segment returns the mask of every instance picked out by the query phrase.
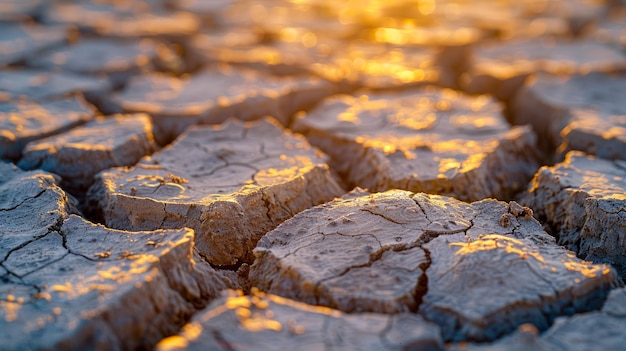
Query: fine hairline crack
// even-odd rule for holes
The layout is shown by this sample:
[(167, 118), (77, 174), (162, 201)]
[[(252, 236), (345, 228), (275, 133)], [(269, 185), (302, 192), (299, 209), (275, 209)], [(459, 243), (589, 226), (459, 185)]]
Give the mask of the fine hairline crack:
[[(382, 259), (385, 252), (390, 251), (401, 252), (411, 250), (418, 247), (424, 252), (426, 258), (426, 262), (419, 265), (419, 269), (423, 271), (418, 280), (415, 289), (414, 301), (416, 306), (414, 312), (417, 313), (421, 304), (423, 297), (428, 293), (428, 278), (426, 273), (432, 262), (429, 250), (423, 246), (442, 235), (450, 235), (462, 233), (467, 233), (474, 225), (476, 214), (469, 220), (469, 226), (457, 230), (441, 231), (434, 231), (424, 230), (420, 236), (416, 240), (411, 243), (406, 243), (392, 244), (384, 247), (376, 237), (380, 245), (380, 249), (370, 254), (368, 262), (359, 265), (355, 265), (348, 267), (339, 273), (330, 277), (323, 278), (316, 283), (314, 289), (315, 293), (315, 297), (318, 303), (321, 296), (319, 293), (321, 285), (326, 281), (342, 277), (347, 274), (352, 270), (371, 266), (376, 262)], [(361, 210), (383, 218), (393, 223), (402, 225), (402, 223), (398, 223), (381, 214), (372, 212), (367, 209), (359, 209)], [(325, 234), (320, 233), (325, 237)], [(337, 234), (342, 235), (339, 233), (332, 233)]]
[(7, 212), (12, 211), (18, 208), (23, 205), (30, 200), (33, 200), (38, 198), (43, 195), (43, 194), (49, 190), (49, 188), (45, 188), (35, 195), (30, 197), (28, 197), (16, 205), (10, 208), (0, 208), (0, 212)]

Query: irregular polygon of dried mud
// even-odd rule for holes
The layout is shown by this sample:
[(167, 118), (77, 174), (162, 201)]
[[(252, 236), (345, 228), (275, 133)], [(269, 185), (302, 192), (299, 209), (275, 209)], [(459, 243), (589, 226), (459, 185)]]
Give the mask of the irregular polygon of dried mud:
[(416, 311), (441, 327), (444, 340), (493, 340), (525, 323), (533, 323), (545, 330), (555, 317), (599, 308), (611, 287), (617, 284), (618, 276), (609, 266), (592, 264), (577, 259), (574, 254), (558, 246), (532, 217), (531, 211), (514, 202), (508, 204), (490, 199), (469, 204), (447, 197), (394, 190), (375, 194), (352, 193), (344, 198), (304, 211), (282, 224), (262, 238), (254, 252), (256, 259), (250, 270), (251, 285), (265, 291), (307, 303), (326, 306), (348, 312), (373, 312), (392, 313)]
[(23, 169), (27, 170), (39, 168), (56, 174), (62, 177), (61, 185), (70, 189), (81, 189), (86, 192), (88, 186), (93, 182), (93, 177), (100, 171), (113, 167), (132, 166), (142, 157), (150, 154), (156, 150), (156, 146), (152, 132), (153, 127), (149, 116), (145, 114), (121, 115), (107, 117), (100, 117), (84, 125), (57, 135), (31, 142), (23, 149), (23, 156), (18, 164)]
[(601, 311), (596, 311), (577, 315), (570, 317), (561, 317), (557, 319), (552, 327), (540, 335), (535, 327), (531, 325), (523, 325), (513, 334), (491, 344), (483, 345), (474, 344), (464, 345), (453, 345), (449, 350), (488, 351), (508, 350), (513, 351), (535, 350), (540, 351), (553, 351), (570, 350), (574, 351), (595, 350), (622, 350), (626, 342), (626, 336), (623, 332), (626, 328), (626, 289), (622, 288), (611, 291)]
[(165, 12), (152, 9), (149, 3), (138, 1), (127, 3), (89, 1), (77, 3), (56, 3), (44, 13), (41, 19), (45, 24), (64, 24), (76, 26), (80, 30), (84, 32), (108, 37), (125, 38), (151, 37), (170, 39), (168, 38), (179, 39), (194, 34), (198, 29), (200, 24), (198, 20), (193, 14), (182, 12)]
[(87, 348), (126, 349), (149, 348), (164, 337), (175, 332), (196, 309), (214, 297), (223, 289), (232, 287), (232, 283), (200, 259), (193, 251), (193, 232), (188, 229), (133, 233), (111, 230), (88, 222), (73, 214), (63, 224), (41, 238), (13, 251), (2, 265), (13, 274), (4, 275), (0, 296), (0, 332), (3, 342), (2, 349), (39, 349), (43, 348), (82, 349)]
[(626, 202), (626, 162), (604, 160), (573, 151), (567, 154), (564, 161), (551, 167), (545, 166), (538, 171), (526, 196), (521, 202), (534, 209), (537, 216), (553, 228), (558, 243), (576, 252), (582, 258), (596, 262), (611, 262), (622, 276), (626, 276)]
[(27, 66), (48, 70), (59, 70), (68, 71), (80, 74), (103, 74), (109, 76), (114, 86), (118, 86), (126, 82), (132, 75), (153, 68), (158, 55), (156, 42), (148, 40), (122, 40), (100, 39), (84, 39), (73, 45), (49, 51), (42, 55), (30, 58), (27, 62)]
[(235, 287), (232, 283), (201, 260), (193, 250), (193, 232), (188, 229), (133, 233), (111, 230), (88, 222), (77, 216), (68, 214), (72, 209), (64, 192), (55, 184), (57, 180), (44, 172), (24, 172), (9, 164), (0, 163), (0, 239), (3, 244), (0, 250), (0, 334), (2, 350), (29, 349), (83, 349), (87, 348), (120, 349), (149, 348), (165, 336), (174, 333), (197, 308), (201, 308), (221, 290)]
[[(418, 282), (425, 277), (423, 271), (428, 267), (428, 257), (417, 243), (432, 233), (465, 230), (472, 225), (460, 216), (460, 210), (448, 213), (451, 222), (432, 223), (422, 212), (421, 204), (411, 198), (411, 192), (391, 191), (368, 196), (364, 193), (354, 192), (342, 199), (304, 211), (263, 237), (255, 250), (256, 260), (250, 271), (251, 284), (263, 290), (312, 304), (321, 304), (347, 312), (366, 312), (393, 313), (415, 311), (419, 304)], [(416, 228), (421, 224), (423, 228)]]
[(96, 111), (82, 99), (75, 97), (68, 98), (47, 102), (36, 102), (24, 101), (0, 103), (0, 158), (18, 159), (23, 149), (27, 143), (65, 131), (93, 119)]
[(561, 132), (562, 142), (558, 149), (559, 155), (563, 155), (567, 152), (573, 150), (579, 150), (589, 154), (608, 159), (617, 159), (626, 160), (626, 114), (616, 115), (601, 109), (595, 110), (581, 110), (571, 110), (571, 118), (568, 124)]
[(4, 70), (0, 71), (0, 102), (22, 99), (29, 99), (35, 101), (39, 101), (62, 97), (74, 93), (83, 93), (88, 99), (101, 97), (110, 91), (110, 85), (106, 80), (102, 78), (84, 76), (63, 72), (50, 72), (38, 70), (20, 69), (18, 70)]
[[(63, 45), (66, 40), (68, 32), (66, 27), (58, 26), (47, 26), (29, 25), (17, 23), (0, 23), (0, 65), (17, 63), (45, 50)], [(2, 12), (2, 5), (0, 5), (0, 12)]]
[(208, 124), (219, 124), (232, 117), (247, 121), (267, 116), (271, 116), (280, 120), (283, 125), (287, 125), (291, 115), (316, 103), (324, 97), (333, 94), (334, 89), (330, 83), (311, 78), (279, 78), (262, 75), (253, 71), (235, 70), (228, 68), (206, 69), (188, 78), (183, 79), (157, 74), (136, 77), (131, 80), (124, 91), (113, 96), (110, 102), (110, 109), (127, 112), (147, 112), (153, 117), (156, 127), (155, 135), (158, 142), (163, 143), (171, 140), (179, 134), (188, 126), (199, 123)]
[(579, 73), (600, 72), (613, 72), (626, 69), (626, 54), (608, 45), (588, 40), (570, 41), (557, 41), (540, 38), (540, 39), (521, 40), (502, 43), (488, 44), (481, 47), (477, 47), (472, 60), (472, 68), (463, 79), (463, 89), (470, 93), (489, 93), (502, 100), (509, 100), (513, 98), (528, 76), (534, 73), (547, 73), (566, 76)]
[(546, 75), (540, 75), (528, 81), (515, 98), (513, 110), (515, 122), (532, 124), (546, 146), (553, 150), (558, 146), (558, 151), (562, 154), (570, 150), (578, 150), (604, 158), (617, 159), (626, 159), (626, 106), (623, 102), (623, 92), (626, 88), (626, 81), (622, 75), (591, 74), (566, 77), (557, 77)]
[(501, 113), (499, 105), (485, 97), (469, 97), (450, 90), (442, 90), (430, 87), (423, 90), (394, 94), (380, 94), (360, 97), (340, 96), (326, 100), (309, 113), (296, 120), (293, 127), (298, 132), (305, 134), (309, 141), (331, 157), (331, 166), (350, 183), (374, 191), (395, 189), (451, 195), (464, 200), (477, 200), (489, 197), (507, 198), (527, 184), (536, 168), (534, 149), (535, 138), (529, 127), (509, 127)]
[[(512, 235), (486, 234), (471, 229), (468, 236), (440, 237), (423, 246), (430, 252), (432, 263), (427, 273), (429, 289), (420, 308), (420, 314), (440, 325), (445, 340), (474, 340), (481, 341), (494, 340), (524, 323), (532, 323), (543, 331), (552, 323), (555, 317), (593, 310), (601, 307), (610, 289), (618, 284), (619, 279), (616, 272), (609, 265), (594, 265), (576, 258), (573, 253), (564, 249), (548, 239), (538, 223), (532, 219), (535, 233), (525, 233), (523, 226), (512, 230)], [(516, 212), (512, 204), (508, 212)]]
[(241, 261), (251, 262), (252, 251), (260, 237), (280, 223), (303, 210), (344, 194), (330, 174), (323, 160), (302, 137), (283, 130), (276, 121), (266, 119), (245, 124), (238, 121), (231, 121), (221, 126), (198, 126), (190, 128), (172, 145), (149, 157), (143, 159), (133, 168), (116, 168), (99, 174), (89, 197), (91, 202), (99, 207), (108, 226), (121, 229), (136, 230), (189, 227), (195, 230), (198, 249), (210, 263), (221, 265), (231, 265)]
[(41, 237), (54, 230), (73, 208), (64, 192), (56, 184), (59, 179), (50, 174), (41, 171), (23, 172), (14, 165), (0, 161), (0, 243), (0, 266), (4, 262), (10, 253), (26, 243)]
[(242, 296), (232, 290), (228, 295), (214, 302), (184, 327), (179, 335), (165, 339), (157, 345), (157, 350), (229, 350), (238, 349), (273, 350), (279, 349), (297, 350), (405, 350), (409, 349), (430, 350), (442, 350), (443, 346), (436, 326), (413, 314), (384, 315), (378, 314), (348, 314), (322, 307), (308, 305), (270, 294), (255, 292), (250, 296)]

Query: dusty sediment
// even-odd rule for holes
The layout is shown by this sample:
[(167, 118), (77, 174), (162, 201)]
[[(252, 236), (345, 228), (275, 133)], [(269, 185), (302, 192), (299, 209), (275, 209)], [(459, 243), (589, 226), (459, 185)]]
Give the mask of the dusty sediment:
[(283, 130), (274, 119), (245, 123), (233, 120), (219, 127), (204, 126), (191, 128), (172, 145), (141, 161), (133, 168), (119, 168), (101, 172), (90, 192), (89, 199), (102, 213), (105, 223), (111, 227), (129, 230), (190, 227), (196, 231), (196, 245), (211, 264), (226, 265), (252, 261), (251, 251), (266, 232), (298, 212), (341, 195), (343, 191), (331, 176), (323, 159), (309, 145), (304, 138)]
[(522, 203), (535, 209), (536, 216), (552, 228), (559, 244), (564, 246), (575, 252), (582, 258), (596, 262), (609, 262), (614, 265), (623, 278), (626, 274), (626, 236), (626, 162), (605, 160), (574, 151), (568, 153), (564, 161), (551, 167), (542, 167), (536, 175), (526, 196), (522, 199)]

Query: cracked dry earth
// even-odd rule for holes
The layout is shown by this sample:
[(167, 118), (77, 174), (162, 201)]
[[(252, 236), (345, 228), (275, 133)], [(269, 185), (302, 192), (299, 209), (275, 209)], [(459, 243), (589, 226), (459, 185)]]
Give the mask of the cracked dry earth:
[(344, 1), (274, 0), (1, 0), (0, 11), (0, 350), (103, 349), (110, 350), (626, 350), (626, 104), (626, 3), (619, 0)]

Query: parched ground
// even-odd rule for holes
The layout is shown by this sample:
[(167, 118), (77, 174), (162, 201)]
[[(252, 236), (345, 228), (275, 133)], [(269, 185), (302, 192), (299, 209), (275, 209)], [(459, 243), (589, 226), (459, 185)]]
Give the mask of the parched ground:
[(626, 5), (623, 1), (557, 0), (404, 1), (244, 0), (0, 0), (0, 350), (146, 350), (620, 350), (626, 346), (626, 136)]

